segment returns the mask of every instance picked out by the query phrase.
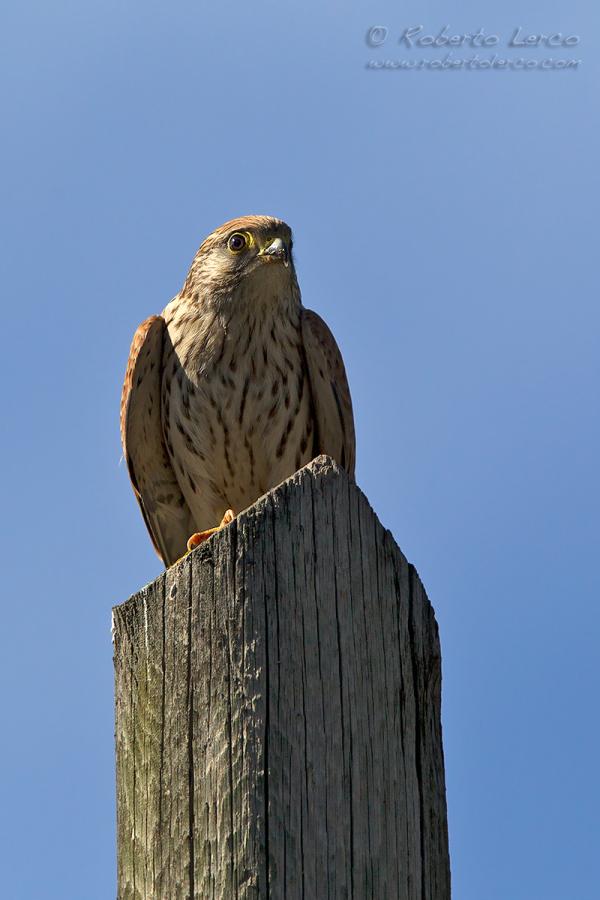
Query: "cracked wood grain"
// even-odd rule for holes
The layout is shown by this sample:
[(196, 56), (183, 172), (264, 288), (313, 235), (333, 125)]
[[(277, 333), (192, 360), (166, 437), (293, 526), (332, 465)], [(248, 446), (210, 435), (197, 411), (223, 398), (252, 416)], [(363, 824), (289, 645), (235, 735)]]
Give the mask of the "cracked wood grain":
[(328, 457), (320, 457), (244, 512), (237, 520), (114, 611), (116, 708), (118, 900), (248, 900), (252, 898), (450, 900), (450, 882), (440, 710), (441, 664), (437, 624), (420, 581), (355, 484)]

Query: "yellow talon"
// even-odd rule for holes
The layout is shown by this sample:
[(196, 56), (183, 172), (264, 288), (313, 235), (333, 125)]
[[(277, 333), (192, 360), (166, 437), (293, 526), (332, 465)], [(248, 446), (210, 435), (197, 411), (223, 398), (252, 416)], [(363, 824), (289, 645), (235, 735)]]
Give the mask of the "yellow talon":
[(227, 509), (220, 524), (216, 527), (192, 534), (187, 542), (187, 551), (189, 552), (198, 546), (214, 534), (232, 522), (235, 518), (235, 514), (232, 509)]

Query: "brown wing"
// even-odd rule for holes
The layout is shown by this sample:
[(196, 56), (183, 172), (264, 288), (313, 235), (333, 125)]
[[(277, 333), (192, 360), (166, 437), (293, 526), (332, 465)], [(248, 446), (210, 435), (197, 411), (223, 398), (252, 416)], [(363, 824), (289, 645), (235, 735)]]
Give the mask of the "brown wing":
[(161, 414), (162, 361), (165, 324), (160, 316), (151, 316), (140, 325), (133, 338), (122, 392), (120, 421), (123, 451), (134, 491), (156, 551), (166, 565), (170, 565), (185, 553), (187, 539), (195, 530), (191, 524), (191, 513), (182, 494), (164, 442)]
[(328, 454), (353, 477), (355, 468), (355, 433), (351, 398), (342, 357), (334, 338), (326, 323), (314, 311), (302, 309), (302, 330), (317, 423), (317, 436), (318, 452)]

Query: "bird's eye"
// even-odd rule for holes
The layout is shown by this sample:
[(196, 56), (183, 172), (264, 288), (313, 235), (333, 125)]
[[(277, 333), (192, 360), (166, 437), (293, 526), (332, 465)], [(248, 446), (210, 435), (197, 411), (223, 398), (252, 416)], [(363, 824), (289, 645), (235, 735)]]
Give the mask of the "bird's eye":
[(236, 253), (239, 252), (245, 248), (248, 242), (246, 235), (242, 233), (236, 232), (229, 237), (228, 242), (228, 247), (231, 251)]

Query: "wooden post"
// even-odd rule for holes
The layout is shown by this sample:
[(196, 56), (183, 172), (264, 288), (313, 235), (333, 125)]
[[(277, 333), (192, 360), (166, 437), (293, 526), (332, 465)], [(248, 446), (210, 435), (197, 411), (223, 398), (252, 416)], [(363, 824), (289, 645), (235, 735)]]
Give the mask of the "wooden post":
[(114, 611), (118, 835), (118, 898), (151, 900), (259, 898), (450, 900), (450, 884), (440, 706), (440, 654), (436, 620), (417, 574), (377, 519), (363, 494), (329, 458), (321, 456), (239, 516), (237, 520)]

